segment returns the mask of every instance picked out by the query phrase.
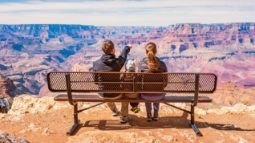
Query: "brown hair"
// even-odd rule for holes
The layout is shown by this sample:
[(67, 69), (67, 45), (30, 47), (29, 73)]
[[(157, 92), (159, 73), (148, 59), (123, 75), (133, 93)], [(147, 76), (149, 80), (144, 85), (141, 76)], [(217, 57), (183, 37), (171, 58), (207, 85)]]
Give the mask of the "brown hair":
[(156, 44), (152, 42), (149, 42), (145, 47), (148, 60), (147, 62), (149, 69), (149, 71), (154, 72), (155, 72), (159, 69), (160, 63), (158, 59), (157, 59), (155, 55), (156, 55), (157, 51)]
[(104, 42), (103, 40), (102, 49), (105, 54), (111, 54), (114, 48), (114, 45), (112, 41), (110, 40), (105, 40)]

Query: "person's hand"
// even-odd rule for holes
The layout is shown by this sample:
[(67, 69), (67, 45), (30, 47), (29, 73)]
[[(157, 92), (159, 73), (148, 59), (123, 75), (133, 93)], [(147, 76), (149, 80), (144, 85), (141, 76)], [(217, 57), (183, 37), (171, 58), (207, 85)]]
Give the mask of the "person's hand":
[(126, 45), (129, 47), (130, 50), (132, 47), (132, 45), (130, 44)]

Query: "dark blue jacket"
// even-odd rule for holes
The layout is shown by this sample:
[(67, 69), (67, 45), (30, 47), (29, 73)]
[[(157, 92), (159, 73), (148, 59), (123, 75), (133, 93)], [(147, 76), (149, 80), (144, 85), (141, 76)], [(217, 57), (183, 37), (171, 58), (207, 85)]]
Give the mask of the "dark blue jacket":
[(126, 61), (128, 53), (129, 53), (130, 49), (127, 45), (122, 51), (119, 57), (117, 58), (116, 59), (115, 55), (110, 54), (106, 54), (102, 55), (100, 59), (94, 62), (93, 63), (93, 71), (98, 72), (110, 72), (114, 71), (116, 72), (120, 71), (120, 70), (123, 66)]
[[(123, 66), (127, 58), (127, 56), (130, 50), (130, 48), (126, 46), (122, 51), (119, 57), (117, 58), (116, 59), (115, 55), (110, 54), (106, 54), (102, 55), (100, 59), (94, 62), (93, 63), (93, 71), (98, 72), (119, 72)], [(100, 81), (103, 82), (119, 82), (120, 80), (120, 75), (113, 74), (105, 75), (100, 74), (96, 74), (94, 78), (99, 83), (98, 85), (101, 90), (103, 90), (107, 91), (116, 90), (120, 88), (120, 86), (119, 84), (111, 83), (100, 83)], [(100, 93), (100, 95), (106, 98), (112, 98), (117, 97), (121, 94), (115, 93)]]

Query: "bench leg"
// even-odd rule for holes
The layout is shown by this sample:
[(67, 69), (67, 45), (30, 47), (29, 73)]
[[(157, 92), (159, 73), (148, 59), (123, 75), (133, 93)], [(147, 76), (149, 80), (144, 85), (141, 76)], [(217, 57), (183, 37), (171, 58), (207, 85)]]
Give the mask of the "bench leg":
[(195, 123), (195, 119), (194, 115), (195, 117), (194, 109), (194, 105), (191, 105), (191, 114), (190, 112), (191, 118), (190, 125), (196, 134), (196, 135), (201, 136), (203, 136), (199, 129), (198, 128)]
[(79, 120), (78, 117), (78, 104), (76, 103), (72, 106), (74, 106), (74, 111), (73, 115), (74, 119), (74, 122), (72, 126), (67, 133), (67, 135), (72, 135), (77, 131), (80, 126)]

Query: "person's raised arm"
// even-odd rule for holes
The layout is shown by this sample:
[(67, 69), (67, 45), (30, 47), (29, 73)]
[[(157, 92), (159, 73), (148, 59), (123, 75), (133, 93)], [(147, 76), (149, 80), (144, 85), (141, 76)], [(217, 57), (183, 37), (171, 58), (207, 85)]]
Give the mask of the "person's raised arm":
[(117, 63), (120, 68), (122, 68), (125, 62), (126, 62), (127, 56), (130, 51), (130, 49), (133, 47), (129, 45), (127, 46), (125, 46), (118, 58)]

